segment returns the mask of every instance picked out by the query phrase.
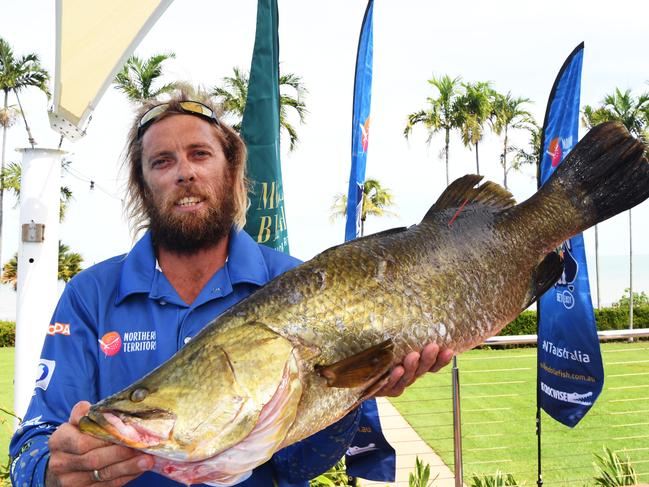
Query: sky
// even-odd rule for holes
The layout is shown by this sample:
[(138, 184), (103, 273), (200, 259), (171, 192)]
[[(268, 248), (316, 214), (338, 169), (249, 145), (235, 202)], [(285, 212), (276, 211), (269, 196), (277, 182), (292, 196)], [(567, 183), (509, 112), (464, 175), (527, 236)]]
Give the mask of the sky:
[[(469, 0), (454, 2), (374, 0), (374, 74), (367, 177), (376, 178), (394, 193), (397, 217), (367, 219), (366, 233), (418, 223), (445, 187), (444, 163), (439, 157), (444, 137), (436, 135), (427, 146), (425, 130), (416, 127), (408, 141), (402, 136), (408, 114), (425, 108), (427, 97), (437, 95), (426, 80), (445, 74), (468, 81), (491, 81), (495, 90), (532, 99), (528, 108), (541, 123), (553, 80), (567, 55), (583, 40), (585, 44), (581, 104), (595, 104), (617, 87), (639, 93), (649, 90), (649, 32), (645, 26), (649, 7), (644, 1), (546, 1), (542, 2)], [(282, 166), (290, 247), (293, 255), (305, 260), (344, 239), (344, 221), (329, 218), (335, 194), (347, 191), (350, 162), (352, 99), (357, 42), (366, 2), (362, 0), (279, 0), (281, 71), (300, 75), (308, 91), (306, 103), (309, 112), (305, 125), (298, 126), (299, 148), (288, 154), (288, 143), (282, 145)], [(134, 242), (121, 209), (126, 174), (121, 168), (125, 137), (135, 108), (112, 86), (99, 102), (84, 138), (77, 142), (64, 141), (62, 148), (71, 162), (70, 173), (64, 171), (61, 183), (71, 187), (74, 197), (60, 231), (62, 240), (85, 258), (85, 266), (127, 251)], [(175, 0), (135, 50), (140, 57), (173, 50), (177, 57), (165, 65), (166, 81), (185, 80), (211, 89), (236, 67), (249, 68), (254, 40), (256, 0)], [(55, 2), (2, 0), (0, 35), (12, 45), (16, 54), (38, 52), (44, 67), (54, 74), (55, 40)], [(629, 250), (629, 217), (628, 212), (599, 225), (599, 256), (616, 258), (614, 269), (621, 277), (601, 276), (607, 283), (604, 302), (616, 300), (623, 293)], [(649, 292), (649, 202), (645, 202), (633, 211), (634, 288)], [(33, 89), (20, 97), (39, 148), (57, 147), (59, 137), (48, 126), (46, 96)], [(480, 146), (480, 166), (487, 179), (502, 183), (502, 172), (498, 162), (502, 141), (489, 133)], [(3, 262), (18, 249), (18, 211), (11, 196), (5, 198), (5, 223), (2, 246)], [(454, 136), (450, 146), (451, 180), (475, 171), (475, 155)], [(532, 167), (509, 175), (510, 189), (519, 202), (530, 197), (536, 188)], [(19, 122), (8, 133), (8, 161), (21, 161), (14, 149), (28, 145), (24, 129)], [(595, 256), (593, 230), (584, 233), (589, 261)], [(514, 144), (526, 144), (526, 134), (512, 134)]]

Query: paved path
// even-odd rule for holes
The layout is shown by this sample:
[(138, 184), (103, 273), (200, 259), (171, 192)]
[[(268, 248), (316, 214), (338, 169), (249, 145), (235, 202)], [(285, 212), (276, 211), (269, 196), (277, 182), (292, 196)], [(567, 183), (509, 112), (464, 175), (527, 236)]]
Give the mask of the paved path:
[(431, 464), (431, 479), (437, 478), (432, 485), (436, 487), (454, 487), (454, 477), (453, 473), (411, 427), (386, 398), (378, 398), (377, 402), (383, 431), (386, 438), (395, 449), (397, 453), (396, 470), (396, 483), (379, 483), (361, 479), (361, 487), (384, 487), (389, 485), (393, 487), (408, 487), (408, 474), (414, 470), (415, 462), (417, 456), (425, 463)]

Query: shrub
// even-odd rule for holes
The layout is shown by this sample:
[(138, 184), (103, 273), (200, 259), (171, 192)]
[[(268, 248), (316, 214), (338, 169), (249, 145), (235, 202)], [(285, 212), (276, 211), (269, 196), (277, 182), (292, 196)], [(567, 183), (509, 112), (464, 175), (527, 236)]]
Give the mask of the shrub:
[(470, 485), (472, 487), (494, 487), (517, 486), (525, 486), (525, 481), (519, 484), (511, 473), (506, 474), (497, 469), (495, 475), (485, 475), (479, 476), (475, 473), (472, 477)]
[(431, 482), (430, 479), (430, 466), (427, 462), (426, 464), (421, 460), (420, 460), (417, 455), (416, 459), (414, 472), (409, 473), (409, 487), (430, 487), (433, 485), (433, 481), (437, 479), (437, 475)]
[(536, 311), (523, 311), (518, 317), (504, 328), (499, 334), (504, 336), (517, 335), (536, 334), (537, 329), (536, 316)]
[(15, 323), (7, 321), (0, 321), (0, 347), (11, 347), (15, 346)]
[[(628, 328), (629, 316), (629, 311), (628, 307), (611, 307), (611, 308), (594, 309), (597, 328), (599, 331), (608, 330), (620, 330)], [(536, 317), (536, 311), (526, 310), (513, 321), (504, 328), (499, 334), (503, 336), (515, 335), (534, 334), (537, 332)], [(634, 328), (645, 328), (649, 327), (649, 305), (642, 305), (638, 306), (634, 306)]]
[(604, 446), (604, 455), (595, 455), (597, 461), (594, 464), (596, 470), (595, 485), (606, 487), (613, 487), (631, 485), (636, 485), (638, 482), (638, 477), (626, 452), (623, 458), (619, 455)]
[(349, 485), (349, 477), (347, 475), (343, 456), (343, 458), (327, 471), (309, 482), (309, 487), (343, 487)]

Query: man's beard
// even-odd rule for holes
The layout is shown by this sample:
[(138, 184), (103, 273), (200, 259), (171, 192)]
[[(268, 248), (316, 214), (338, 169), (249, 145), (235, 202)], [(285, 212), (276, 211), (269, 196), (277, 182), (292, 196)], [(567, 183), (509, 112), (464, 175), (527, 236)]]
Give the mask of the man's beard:
[[(231, 185), (220, 182), (214, 190), (209, 192), (208, 198), (201, 192), (192, 188), (176, 192), (164, 200), (156, 198), (148, 192), (144, 202), (149, 219), (149, 228), (151, 232), (154, 246), (164, 248), (171, 252), (179, 254), (190, 254), (214, 245), (229, 234), (233, 223), (234, 215), (234, 199), (231, 191), (226, 191)], [(174, 203), (186, 196), (200, 196), (207, 204), (207, 208), (200, 211), (191, 213), (173, 212)]]

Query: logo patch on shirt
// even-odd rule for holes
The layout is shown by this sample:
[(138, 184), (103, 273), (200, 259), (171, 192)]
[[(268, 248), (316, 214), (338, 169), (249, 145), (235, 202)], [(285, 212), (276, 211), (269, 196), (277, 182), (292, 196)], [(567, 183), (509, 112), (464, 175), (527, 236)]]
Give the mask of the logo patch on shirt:
[(103, 351), (106, 356), (112, 356), (116, 354), (120, 351), (122, 344), (122, 339), (118, 332), (114, 331), (111, 331), (104, 334), (102, 338), (98, 340), (100, 345), (101, 350)]
[(52, 336), (58, 334), (66, 336), (70, 335), (70, 323), (60, 323), (56, 322), (53, 324), (49, 324), (47, 333)]
[(151, 331), (135, 331), (125, 332), (123, 336), (123, 348), (125, 353), (148, 351), (156, 350), (157, 345), (156, 332), (155, 330)]
[(31, 426), (35, 426), (43, 424), (42, 418), (42, 414), (38, 416), (24, 421), (19, 425), (19, 429), (23, 429), (23, 428)]
[(48, 387), (54, 372), (56, 364), (56, 361), (44, 359), (40, 358), (38, 365), (38, 373), (35, 385), (35, 387), (40, 388), (45, 391)]

